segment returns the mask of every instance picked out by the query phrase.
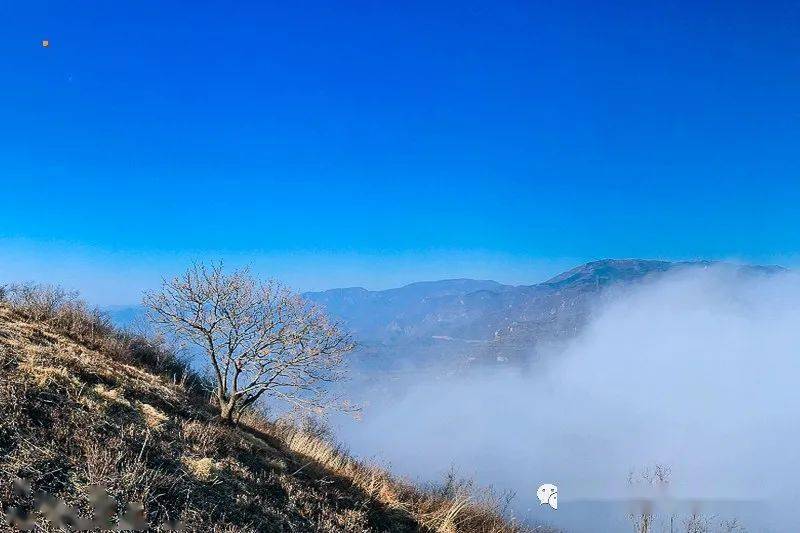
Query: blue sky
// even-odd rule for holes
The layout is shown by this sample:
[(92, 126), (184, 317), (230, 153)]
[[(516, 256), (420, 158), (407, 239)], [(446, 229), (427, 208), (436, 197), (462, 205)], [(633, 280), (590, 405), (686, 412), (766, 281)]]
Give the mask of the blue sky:
[(81, 290), (90, 300), (103, 304), (136, 302), (139, 292), (196, 258), (222, 258), (233, 264), (252, 263), (259, 274), (279, 276), (300, 289), (355, 285), (379, 288), (421, 279), (465, 276), (528, 284), (579, 261), (605, 257), (712, 258), (795, 264), (800, 246), (800, 30), (800, 3), (728, 2), (706, 7), (694, 2), (576, 2), (106, 2), (29, 1), (0, 4), (5, 29), (0, 38), (0, 278), (56, 281)]

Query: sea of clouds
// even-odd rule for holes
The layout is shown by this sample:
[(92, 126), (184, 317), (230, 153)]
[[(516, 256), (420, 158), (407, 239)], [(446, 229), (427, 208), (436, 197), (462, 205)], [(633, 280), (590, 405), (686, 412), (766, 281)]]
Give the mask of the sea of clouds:
[(607, 293), (593, 313), (589, 326), (562, 351), (539, 355), (527, 371), (502, 368), (482, 369), (457, 377), (434, 374), (411, 376), (399, 395), (371, 398), (361, 421), (339, 425), (339, 436), (356, 454), (388, 463), (392, 469), (420, 481), (438, 480), (451, 467), (482, 484), (516, 492), (515, 508), (519, 516), (542, 517), (534, 492), (540, 483), (550, 482), (559, 485), (560, 516), (567, 516), (570, 502), (620, 500), (641, 495), (641, 485), (630, 486), (628, 476), (659, 464), (670, 468), (669, 496), (681, 500), (748, 500), (764, 507), (764, 517), (792, 524), (792, 510), (800, 501), (800, 391), (800, 277), (792, 273), (747, 276), (732, 268), (691, 269)]

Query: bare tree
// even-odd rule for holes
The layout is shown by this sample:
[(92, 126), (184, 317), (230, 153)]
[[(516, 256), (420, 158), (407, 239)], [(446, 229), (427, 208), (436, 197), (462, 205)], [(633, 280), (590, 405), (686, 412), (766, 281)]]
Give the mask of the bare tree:
[(284, 400), (298, 407), (317, 410), (325, 406), (327, 398), (324, 384), (340, 380), (343, 376), (344, 355), (355, 347), (352, 338), (318, 308), (275, 281), (260, 283), (245, 269), (226, 274), (220, 264), (209, 266), (195, 264), (180, 277), (164, 281), (160, 291), (145, 295), (144, 302), (151, 320), (169, 332), (203, 350), (211, 366), (216, 382), (215, 394), (223, 421), (233, 422), (241, 411), (252, 405), (265, 395)]
[[(645, 496), (637, 500), (636, 505), (628, 515), (636, 533), (650, 533), (654, 530), (656, 517), (654, 503), (650, 489), (656, 489), (658, 498), (664, 497), (670, 483), (671, 471), (670, 466), (656, 464), (652, 471), (647, 467), (639, 473), (632, 471), (628, 473), (628, 486), (640, 489), (644, 488), (647, 493), (641, 496)], [(670, 516), (669, 532), (674, 532), (674, 516)]]

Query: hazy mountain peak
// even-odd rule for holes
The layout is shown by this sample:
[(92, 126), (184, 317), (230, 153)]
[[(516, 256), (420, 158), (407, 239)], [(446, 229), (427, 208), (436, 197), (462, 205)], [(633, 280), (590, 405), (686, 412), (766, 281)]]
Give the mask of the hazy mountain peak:
[(586, 282), (602, 285), (610, 282), (627, 280), (644, 276), (654, 272), (663, 272), (671, 268), (676, 264), (667, 261), (632, 259), (605, 259), (586, 263), (554, 277), (543, 283), (547, 285), (559, 285)]
[(539, 344), (560, 341), (576, 334), (585, 324), (600, 293), (610, 286), (632, 283), (679, 269), (711, 267), (730, 268), (733, 273), (742, 275), (769, 274), (782, 271), (781, 267), (758, 267), (710, 261), (694, 261), (676, 262), (640, 259), (603, 259), (585, 263), (538, 284), (514, 287), (489, 280), (457, 279), (417, 282), (399, 288), (382, 291), (360, 291), (309, 293), (306, 297), (323, 305), (332, 315), (343, 320), (365, 344), (378, 347), (385, 352), (385, 357), (376, 358), (384, 361), (458, 358), (470, 360), (488, 355), (507, 361), (529, 357)]

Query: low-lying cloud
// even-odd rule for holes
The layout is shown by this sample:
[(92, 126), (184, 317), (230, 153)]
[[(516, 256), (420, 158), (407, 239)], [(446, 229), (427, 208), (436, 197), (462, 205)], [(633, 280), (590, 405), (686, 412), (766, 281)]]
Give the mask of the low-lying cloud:
[(727, 269), (694, 269), (608, 294), (583, 333), (562, 352), (539, 355), (546, 362), (525, 373), (504, 369), (480, 371), (461, 378), (413, 378), (401, 396), (388, 401), (374, 398), (362, 421), (341, 428), (342, 439), (358, 454), (377, 457), (390, 463), (393, 469), (420, 480), (437, 480), (451, 465), (484, 484), (516, 491), (518, 501), (535, 502), (535, 487), (544, 482), (557, 483), (564, 507), (570, 499), (621, 498), (629, 496), (628, 471), (657, 463), (671, 466), (671, 492), (677, 498), (798, 500), (800, 416), (800, 277), (789, 273), (766, 276), (744, 276)]

